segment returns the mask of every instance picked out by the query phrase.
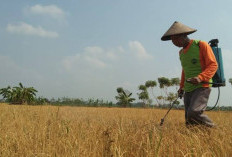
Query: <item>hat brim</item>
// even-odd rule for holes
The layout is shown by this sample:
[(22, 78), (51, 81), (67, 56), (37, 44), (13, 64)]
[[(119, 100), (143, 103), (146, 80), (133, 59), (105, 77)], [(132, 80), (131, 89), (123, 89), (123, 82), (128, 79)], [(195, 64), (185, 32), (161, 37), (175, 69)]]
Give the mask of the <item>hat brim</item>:
[(171, 40), (171, 36), (183, 34), (187, 34), (186, 35), (196, 32), (198, 30), (188, 27), (190, 26), (187, 26), (179, 22), (175, 21), (168, 30), (161, 38), (161, 40), (165, 41), (167, 40)]
[(161, 40), (164, 41), (171, 40), (171, 36), (181, 35), (184, 34), (188, 35), (193, 33), (197, 31), (198, 30), (194, 30), (192, 31), (184, 32), (177, 34), (173, 34), (167, 35), (162, 37)]

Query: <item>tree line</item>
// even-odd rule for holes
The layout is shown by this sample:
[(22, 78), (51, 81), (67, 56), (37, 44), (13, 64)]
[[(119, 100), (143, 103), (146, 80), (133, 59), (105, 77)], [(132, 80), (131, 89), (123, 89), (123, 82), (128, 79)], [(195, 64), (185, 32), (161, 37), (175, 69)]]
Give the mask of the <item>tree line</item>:
[(50, 99), (42, 97), (36, 97), (36, 93), (39, 92), (33, 87), (26, 87), (21, 83), (18, 84), (20, 85), (14, 87), (8, 86), (5, 88), (1, 88), (0, 91), (0, 95), (2, 95), (3, 99), (0, 101), (3, 102), (15, 105), (20, 105), (24, 104), (33, 105), (45, 105), (45, 104), (61, 106), (61, 105), (78, 106), (95, 106), (93, 107), (101, 106), (105, 106), (109, 107), (113, 106), (113, 103), (109, 101), (105, 101), (101, 99), (91, 99), (85, 100), (77, 98), (72, 98), (64, 97), (55, 99), (55, 98)]
[[(177, 97), (177, 91), (179, 87), (180, 79), (178, 78), (172, 78), (170, 79), (165, 77), (161, 77), (156, 80), (149, 80), (142, 84), (138, 86), (138, 91), (137, 95), (140, 102), (134, 102), (136, 99), (132, 97), (132, 93), (122, 87), (118, 87), (116, 90), (118, 95), (114, 97), (117, 101), (117, 104), (110, 101), (105, 101), (101, 99), (90, 99), (86, 100), (79, 98), (72, 98), (64, 97), (55, 99), (55, 98), (50, 99), (42, 97), (36, 97), (37, 90), (33, 87), (26, 87), (21, 83), (17, 86), (12, 87), (8, 86), (0, 89), (0, 94), (4, 98), (0, 102), (5, 102), (11, 104), (15, 104), (22, 105), (20, 104), (37, 105), (55, 105), (60, 106), (64, 105), (75, 106), (91, 106), (96, 107), (100, 106), (109, 107), (159, 107), (163, 108), (164, 107), (168, 107)], [(181, 103), (176, 100), (174, 108), (183, 108), (183, 106), (177, 106)], [(232, 108), (222, 106), (221, 108), (225, 110), (229, 108), (232, 109)], [(232, 86), (232, 77), (228, 81)], [(154, 91), (158, 85), (159, 90), (156, 91), (156, 95)], [(159, 94), (157, 94), (157, 91), (159, 91)], [(170, 88), (172, 89), (170, 92)]]
[[(170, 79), (165, 77), (162, 77), (158, 78), (158, 84), (156, 80), (149, 80), (144, 83), (146, 84), (142, 84), (138, 86), (139, 93), (137, 93), (138, 97), (138, 99), (142, 101), (143, 108), (144, 107), (150, 107), (152, 104), (157, 107), (161, 107), (165, 105), (169, 104), (174, 101), (177, 97), (178, 96), (177, 93), (178, 87), (180, 83), (180, 79), (178, 78), (172, 78)], [(132, 93), (127, 90), (125, 90), (121, 87), (119, 87), (117, 88), (118, 96), (115, 97), (118, 102), (119, 105), (126, 107), (131, 105), (135, 99), (136, 98), (131, 98), (132, 94)], [(157, 87), (157, 86), (159, 83), (160, 93), (159, 95), (155, 95), (154, 92), (154, 88)], [(173, 91), (171, 92), (168, 90), (172, 87), (175, 87), (174, 92)], [(177, 101), (176, 100), (175, 104), (179, 104), (181, 102)], [(155, 100), (154, 104), (153, 101), (153, 100)]]
[[(159, 107), (164, 108), (162, 107), (167, 107), (172, 103), (174, 103), (174, 108), (178, 108), (178, 106), (180, 103), (179, 101), (175, 101), (178, 96), (177, 92), (179, 88), (180, 80), (179, 78), (172, 78), (170, 79), (165, 77), (161, 77), (159, 78), (158, 79), (158, 84), (157, 81), (155, 80), (149, 80), (144, 83), (146, 84), (142, 84), (138, 86), (139, 93), (137, 93), (138, 97), (142, 102), (138, 103), (133, 103), (136, 99), (132, 97), (132, 93), (122, 87), (118, 87), (117, 89), (118, 95), (115, 97), (118, 102), (116, 103), (120, 106), (124, 107), (139, 106), (136, 104), (139, 104), (144, 107), (151, 107), (151, 105), (154, 107)], [(154, 88), (158, 86), (156, 85), (159, 85), (160, 90), (160, 94), (155, 96), (154, 92)], [(226, 107), (222, 106), (221, 108), (225, 110), (226, 110), (226, 108), (230, 110), (232, 109), (232, 107)], [(232, 85), (232, 78), (230, 78), (228, 82)], [(174, 92), (170, 92), (169, 90), (170, 88), (174, 88)], [(183, 108), (183, 104), (182, 106), (179, 106), (179, 108)], [(155, 100), (155, 102), (152, 101)]]

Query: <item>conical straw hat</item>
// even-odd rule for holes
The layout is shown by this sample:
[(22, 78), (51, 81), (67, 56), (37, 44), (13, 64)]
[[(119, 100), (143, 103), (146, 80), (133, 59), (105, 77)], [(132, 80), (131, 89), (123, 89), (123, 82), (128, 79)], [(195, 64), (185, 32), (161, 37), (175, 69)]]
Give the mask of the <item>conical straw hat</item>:
[(171, 36), (176, 35), (183, 34), (187, 34), (187, 35), (195, 32), (196, 31), (198, 30), (189, 27), (179, 22), (175, 21), (165, 34), (162, 36), (161, 40), (165, 41), (167, 40), (171, 40)]

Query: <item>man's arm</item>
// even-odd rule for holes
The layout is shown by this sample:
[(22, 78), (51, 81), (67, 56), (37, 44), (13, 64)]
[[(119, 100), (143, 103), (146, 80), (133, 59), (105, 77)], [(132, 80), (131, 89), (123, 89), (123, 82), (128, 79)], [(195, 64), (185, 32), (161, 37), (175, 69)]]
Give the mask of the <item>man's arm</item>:
[(183, 69), (182, 70), (181, 77), (180, 86), (178, 92), (178, 97), (181, 98), (183, 97), (184, 89), (185, 75)]
[(199, 45), (200, 49), (200, 60), (202, 68), (202, 72), (198, 75), (198, 78), (202, 81), (207, 82), (213, 77), (216, 72), (218, 67), (216, 59), (213, 53), (212, 49), (208, 43), (203, 41), (200, 41)]
[(183, 69), (182, 68), (181, 78), (180, 85), (180, 89), (183, 89), (184, 88), (185, 78), (185, 74)]

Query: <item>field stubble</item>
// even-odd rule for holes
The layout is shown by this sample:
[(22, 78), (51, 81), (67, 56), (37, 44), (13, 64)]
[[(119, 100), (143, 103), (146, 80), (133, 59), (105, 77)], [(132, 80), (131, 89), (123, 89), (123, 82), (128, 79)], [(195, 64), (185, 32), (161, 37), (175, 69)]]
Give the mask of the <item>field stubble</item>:
[(211, 118), (217, 124), (217, 128), (210, 129), (201, 127), (186, 128), (184, 124), (184, 111), (180, 110), (172, 110), (167, 117), (163, 126), (159, 126), (160, 120), (168, 110), (152, 109), (120, 108), (66, 107), (48, 106), (6, 105), (8, 104), (0, 104), (0, 156), (35, 156), (39, 157), (48, 156), (82, 156), (86, 157), (103, 156), (126, 156), (124, 157), (158, 156), (232, 156), (232, 112), (224, 112), (220, 111), (207, 113)]

